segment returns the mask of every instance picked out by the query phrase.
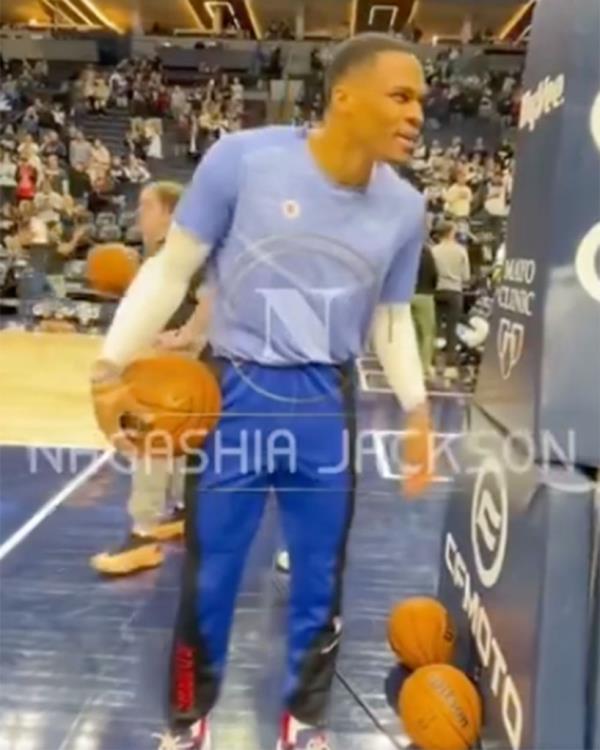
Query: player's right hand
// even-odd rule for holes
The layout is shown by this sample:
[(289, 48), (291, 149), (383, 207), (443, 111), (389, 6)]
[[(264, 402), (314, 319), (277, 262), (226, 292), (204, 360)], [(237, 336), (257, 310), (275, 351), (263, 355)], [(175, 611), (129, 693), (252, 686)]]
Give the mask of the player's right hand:
[(151, 416), (145, 412), (144, 408), (134, 397), (129, 386), (123, 379), (121, 373), (117, 367), (105, 361), (98, 361), (94, 366), (92, 373), (91, 385), (93, 405), (98, 426), (114, 447), (120, 452), (127, 455), (134, 455), (138, 452), (134, 441), (141, 437), (151, 426)]
[(416, 409), (406, 416), (406, 434), (404, 448), (404, 468), (406, 475), (403, 484), (404, 495), (411, 500), (423, 496), (432, 483), (434, 470), (433, 443), (434, 434), (428, 409), (426, 405)]

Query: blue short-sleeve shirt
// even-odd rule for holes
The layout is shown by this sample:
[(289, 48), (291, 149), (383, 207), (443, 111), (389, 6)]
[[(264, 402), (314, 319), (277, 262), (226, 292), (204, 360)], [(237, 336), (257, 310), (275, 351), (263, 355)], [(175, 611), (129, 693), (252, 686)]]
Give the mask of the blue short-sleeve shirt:
[(216, 354), (270, 365), (290, 365), (310, 362), (339, 363), (353, 359), (363, 350), (375, 307), (381, 303), (408, 303), (413, 295), (425, 230), (424, 198), (388, 165), (377, 165), (365, 189), (349, 189), (335, 184), (319, 169), (309, 149), (306, 130), (293, 127), (268, 127), (224, 136), (205, 154), (174, 215), (177, 224), (211, 247), (210, 270), (216, 296), (209, 340)]

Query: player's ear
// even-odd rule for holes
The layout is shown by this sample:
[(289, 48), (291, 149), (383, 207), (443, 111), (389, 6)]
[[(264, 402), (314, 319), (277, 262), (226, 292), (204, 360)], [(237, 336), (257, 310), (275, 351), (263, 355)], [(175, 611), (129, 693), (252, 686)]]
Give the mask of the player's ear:
[(336, 111), (344, 113), (348, 112), (351, 108), (353, 98), (351, 88), (343, 82), (340, 82), (333, 87), (330, 99), (330, 107)]

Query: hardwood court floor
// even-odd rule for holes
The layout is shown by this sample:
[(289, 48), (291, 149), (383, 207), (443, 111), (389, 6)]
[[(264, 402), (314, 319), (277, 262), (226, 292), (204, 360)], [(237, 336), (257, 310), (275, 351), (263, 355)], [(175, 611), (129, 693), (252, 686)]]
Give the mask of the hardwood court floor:
[(45, 446), (64, 446), (84, 448), (107, 448), (107, 443), (96, 426), (90, 399), (89, 376), (91, 364), (98, 354), (101, 341), (99, 337), (75, 334), (36, 333), (9, 330), (0, 332), (0, 445)]
[[(173, 621), (177, 605), (182, 556), (181, 545), (166, 545), (166, 563), (159, 569), (119, 581), (101, 580), (88, 565), (89, 556), (120, 541), (127, 527), (125, 502), (129, 488), (129, 477), (101, 449), (88, 456), (52, 446), (103, 447), (95, 427), (88, 397), (88, 371), (100, 341), (80, 336), (38, 335), (7, 332), (0, 337), (0, 750), (182, 750), (187, 746), (169, 735), (165, 719), (165, 687)], [(386, 642), (386, 617), (393, 602), (410, 595), (434, 593), (438, 574), (442, 520), (451, 483), (443, 476), (421, 502), (405, 502), (400, 493), (398, 460), (393, 439), (403, 420), (390, 394), (362, 393), (359, 404), (359, 429), (373, 432), (373, 444), (366, 453), (357, 490), (357, 512), (350, 545), (345, 601), (346, 634), (331, 701), (332, 750), (401, 750), (409, 745), (393, 707), (396, 699), (394, 662)], [(271, 504), (253, 548), (238, 603), (227, 682), (215, 718), (216, 750), (274, 750), (285, 645), (286, 587), (272, 575), (271, 560), (281, 536), (275, 507)], [(460, 430), (461, 408), (444, 398), (433, 405), (436, 428), (444, 436)]]

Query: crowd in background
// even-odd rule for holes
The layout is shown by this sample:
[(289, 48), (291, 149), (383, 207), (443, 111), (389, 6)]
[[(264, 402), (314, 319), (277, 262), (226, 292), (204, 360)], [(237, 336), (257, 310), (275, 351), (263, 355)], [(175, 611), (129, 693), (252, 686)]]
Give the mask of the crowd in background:
[[(84, 258), (89, 248), (100, 241), (140, 242), (131, 208), (140, 185), (150, 181), (159, 163), (186, 156), (197, 159), (219, 136), (243, 128), (245, 88), (240, 78), (216, 71), (202, 82), (187, 86), (169, 83), (158, 60), (126, 60), (111, 70), (88, 66), (50, 91), (47, 62), (15, 64), (4, 68), (0, 90), (0, 246), (12, 256), (33, 257), (37, 248), (46, 250), (45, 273), (55, 293), (65, 295), (59, 276), (69, 258)], [(509, 133), (519, 114), (521, 76), (509, 72), (464, 70), (459, 53), (451, 49), (424, 63), (429, 92), (425, 100), (426, 130), (405, 175), (426, 195), (431, 249), (441, 246), (435, 257), (465, 248), (469, 272), (460, 282), (462, 295), (482, 284), (481, 270), (493, 265), (495, 252), (502, 239), (511, 199), (514, 155), (510, 140), (446, 138), (449, 124), (459, 131), (463, 122), (497, 122), (500, 132)], [(297, 124), (318, 124), (325, 106), (323, 78), (333, 47), (325, 45), (311, 54), (311, 71), (291, 118)], [(124, 113), (130, 124), (119, 149), (86, 132), (86, 123), (101, 122), (115, 112)], [(276, 49), (261, 62), (260, 69), (268, 75), (284, 64)], [(165, 151), (165, 128), (171, 129), (170, 152)], [(455, 289), (439, 291), (456, 301)], [(459, 308), (453, 303), (452, 316)]]
[[(425, 102), (425, 110), (428, 126), (433, 129), (439, 129), (450, 123), (468, 119), (479, 118), (485, 121), (498, 121), (507, 129), (517, 124), (522, 92), (521, 85), (521, 71), (505, 70), (477, 70), (480, 65), (477, 59), (464, 63), (459, 47), (440, 51), (435, 58), (424, 60), (424, 69), (428, 90)], [(322, 115), (324, 103), (323, 93), (325, 72), (334, 48), (333, 44), (312, 49), (310, 59), (311, 75), (304, 88), (294, 115), (297, 119), (316, 120)]]
[[(87, 66), (73, 79), (50, 94), (47, 63), (12, 65), (4, 73), (0, 88), (4, 106), (0, 116), (0, 195), (1, 199), (0, 244), (12, 254), (24, 254), (36, 247), (51, 247), (65, 258), (85, 249), (95, 240), (123, 239), (127, 233), (120, 223), (120, 216), (132, 202), (138, 187), (151, 179), (157, 164), (165, 158), (163, 132), (166, 118), (173, 122), (176, 135), (173, 155), (198, 155), (223, 133), (240, 129), (244, 106), (244, 87), (237, 77), (230, 78), (225, 74), (189, 88), (166, 85), (159, 61), (125, 61), (110, 72)], [(130, 127), (118, 149), (86, 133), (82, 124), (90, 117), (100, 118), (119, 109), (130, 116)], [(113, 222), (97, 227), (98, 218), (106, 214), (115, 216)]]

